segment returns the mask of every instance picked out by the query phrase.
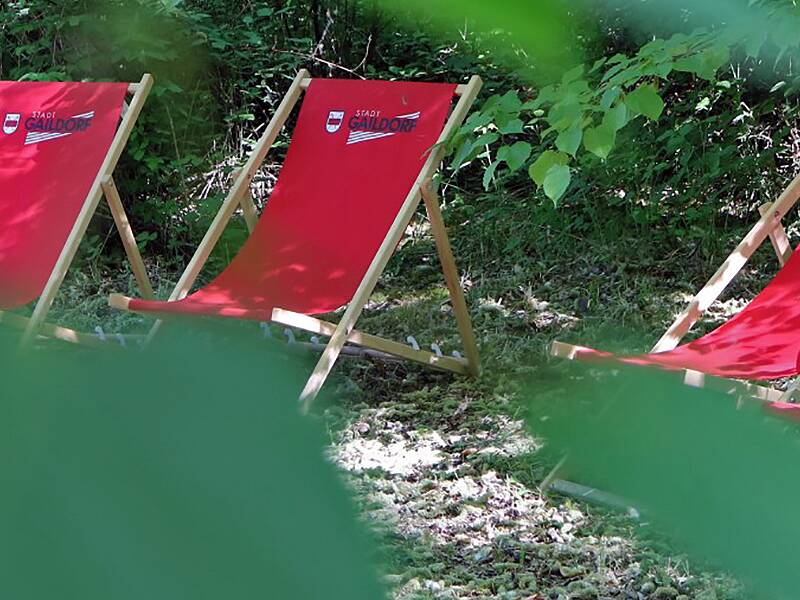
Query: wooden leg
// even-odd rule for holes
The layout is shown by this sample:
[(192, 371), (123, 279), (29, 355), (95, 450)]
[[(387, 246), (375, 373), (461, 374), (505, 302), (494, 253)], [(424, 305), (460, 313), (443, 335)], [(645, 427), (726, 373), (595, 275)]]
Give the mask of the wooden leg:
[[(463, 359), (446, 356), (439, 356), (430, 352), (415, 349), (403, 344), (376, 336), (352, 330), (347, 338), (347, 342), (394, 356), (436, 368), (461, 374), (469, 374), (468, 362)], [(331, 336), (336, 332), (336, 325), (307, 315), (276, 308), (272, 314), (272, 322), (298, 328), (316, 334)]]
[(303, 414), (307, 413), (312, 403), (329, 375), (338, 356), (350, 335), (381, 274), (398, 243), (420, 200), (419, 188), (415, 185), (409, 194), (381, 246), (328, 343), (300, 396)]
[(470, 316), (462, 288), (458, 271), (441, 212), (438, 197), (429, 180), (422, 188), (422, 194), (430, 221), (431, 227), (447, 287), (451, 298), (453, 309), (469, 366), (471, 375), (478, 376), (480, 371), (480, 363), (479, 354)]
[[(778, 221), (774, 229), (769, 234), (770, 241), (776, 253), (780, 265), (784, 266), (792, 254), (792, 247), (785, 230), (782, 224)], [(762, 217), (767, 213), (772, 206), (772, 203), (766, 203), (758, 208)]]
[(125, 251), (142, 296), (147, 299), (155, 299), (155, 294), (134, 235), (126, 214), (113, 177), (109, 175), (101, 183), (102, 188), (121, 238)]
[(558, 493), (584, 501), (623, 511), (633, 518), (639, 518), (641, 512), (625, 499), (610, 493), (595, 488), (564, 480), (556, 479), (552, 482), (550, 487)]
[(567, 461), (568, 456), (564, 455), (559, 461), (556, 465), (548, 474), (541, 483), (539, 487), (541, 492), (545, 494), (562, 471)]
[[(249, 189), (244, 189), (240, 201), (240, 205), (242, 209), (244, 219), (249, 233), (252, 234), (258, 222), (258, 213), (251, 193)], [(241, 169), (234, 169), (231, 174), (232, 179), (236, 180), (240, 176)]]

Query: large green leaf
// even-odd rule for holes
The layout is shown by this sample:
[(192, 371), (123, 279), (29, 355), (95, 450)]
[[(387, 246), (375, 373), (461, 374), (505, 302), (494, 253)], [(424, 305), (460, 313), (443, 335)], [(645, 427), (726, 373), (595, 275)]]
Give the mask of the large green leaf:
[(545, 180), (550, 169), (555, 166), (560, 166), (567, 165), (569, 161), (569, 157), (564, 153), (548, 150), (541, 154), (535, 162), (529, 167), (529, 174), (532, 180), (539, 186), (544, 185)]
[(554, 165), (548, 172), (543, 184), (544, 192), (551, 200), (556, 201), (562, 197), (566, 190), (570, 182), (571, 178), (570, 170), (567, 165)]
[(625, 103), (621, 102), (607, 111), (604, 115), (602, 121), (603, 126), (616, 131), (624, 127), (628, 121), (628, 110)]
[(498, 131), (502, 134), (506, 135), (523, 133), (523, 122), (518, 118), (510, 118), (512, 119), (504, 120), (498, 119)]
[(719, 68), (729, 61), (730, 57), (728, 48), (720, 46), (714, 46), (699, 53), (682, 58), (675, 63), (675, 70), (693, 73), (702, 78), (709, 81), (713, 80)]
[(581, 64), (565, 72), (562, 78), (562, 84), (567, 85), (576, 80), (583, 75), (584, 71), (584, 66)]
[(583, 134), (583, 129), (579, 120), (573, 123), (570, 127), (559, 133), (555, 142), (556, 147), (561, 151), (571, 155), (574, 157), (580, 145)]
[(503, 146), (498, 151), (497, 157), (498, 161), (504, 161), (512, 172), (517, 170), (522, 167), (529, 157), (531, 152), (531, 145), (527, 142), (519, 141), (510, 146)]
[(587, 150), (602, 159), (606, 158), (613, 148), (615, 142), (616, 134), (615, 129), (607, 125), (599, 125), (601, 126), (588, 128), (584, 134), (584, 145)]
[(501, 162), (500, 160), (495, 160), (486, 168), (484, 172), (482, 181), (484, 189), (488, 190), (492, 181), (494, 177), (494, 173)]
[(581, 118), (583, 114), (583, 110), (578, 102), (574, 101), (562, 101), (553, 105), (550, 109), (546, 118), (549, 124), (560, 131), (568, 128), (577, 120)]
[(641, 114), (652, 120), (657, 120), (663, 111), (664, 107), (664, 103), (653, 84), (642, 84), (626, 96), (625, 102), (629, 109), (635, 114)]

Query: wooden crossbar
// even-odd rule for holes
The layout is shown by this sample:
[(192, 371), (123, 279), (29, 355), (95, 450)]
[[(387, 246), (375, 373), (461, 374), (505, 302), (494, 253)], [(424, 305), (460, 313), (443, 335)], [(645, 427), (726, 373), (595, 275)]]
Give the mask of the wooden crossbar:
[[(455, 93), (458, 96), (462, 96), (470, 91), (469, 84), (460, 84), (456, 86)], [(313, 78), (309, 77), (305, 77), (300, 84), (303, 90), (307, 89), (312, 82)]]
[[(463, 358), (439, 355), (423, 350), (417, 350), (404, 344), (352, 329), (346, 342), (376, 351), (382, 354), (396, 357), (422, 364), (441, 370), (448, 371), (464, 375), (470, 374), (471, 370), (467, 359)], [(335, 332), (338, 325), (304, 314), (277, 308), (272, 311), (271, 322), (303, 330), (313, 334), (331, 337)], [(110, 294), (109, 299), (109, 306), (119, 310), (134, 312), (130, 307), (132, 298), (119, 294)]]
[[(65, 327), (45, 322), (40, 327), (37, 335), (85, 346), (106, 349), (110, 347), (119, 347), (114, 341), (121, 337), (127, 343), (137, 343), (145, 338), (141, 335), (123, 334), (105, 334), (112, 341), (103, 341), (96, 335), (78, 331)], [(0, 311), (0, 324), (22, 330), (26, 329), (30, 321), (29, 318), (6, 311)]]
[[(695, 387), (711, 389), (724, 392), (753, 398), (758, 400), (770, 402), (779, 402), (783, 394), (781, 390), (759, 385), (744, 381), (713, 376), (689, 369), (681, 369), (674, 372), (683, 373), (683, 380), (685, 384)], [(580, 352), (592, 350), (587, 347), (569, 344), (555, 340), (551, 345), (550, 355), (574, 361)], [(613, 359), (609, 359), (608, 363), (613, 364)]]
[[(346, 342), (367, 348), (439, 369), (465, 375), (470, 373), (469, 363), (465, 358), (442, 356), (423, 350), (416, 350), (407, 345), (352, 329)], [(304, 330), (316, 334), (331, 336), (336, 332), (337, 325), (304, 314), (277, 308), (272, 312), (272, 322)]]

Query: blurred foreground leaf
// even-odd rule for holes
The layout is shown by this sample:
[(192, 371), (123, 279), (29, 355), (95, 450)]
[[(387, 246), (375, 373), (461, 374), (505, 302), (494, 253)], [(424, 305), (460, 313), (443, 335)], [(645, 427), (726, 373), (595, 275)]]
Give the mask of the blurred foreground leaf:
[(322, 437), (312, 421), (299, 418), (295, 399), (308, 370), (280, 346), (246, 343), (230, 335), (163, 338), (145, 352), (135, 350), (102, 354), (76, 349), (31, 352), (22, 359), (7, 347), (0, 349), (2, 384), (0, 403), (0, 585), (2, 597), (20, 600), (88, 600), (304, 598), (376, 599), (383, 595), (369, 564), (372, 552), (332, 466), (324, 461)]
[(759, 401), (747, 400), (738, 406), (734, 396), (684, 385), (680, 377), (644, 368), (624, 368), (615, 376), (607, 375), (598, 381), (595, 370), (582, 373), (556, 402), (533, 401), (529, 422), (536, 434), (544, 434), (553, 451), (568, 455), (565, 478), (591, 484), (629, 499), (696, 556), (712, 561), (749, 581), (758, 589), (777, 598), (795, 598), (799, 577), (792, 554), (800, 534), (800, 516), (791, 506), (791, 500), (800, 496), (800, 475), (796, 466), (800, 456), (800, 437), (797, 424), (771, 415)]

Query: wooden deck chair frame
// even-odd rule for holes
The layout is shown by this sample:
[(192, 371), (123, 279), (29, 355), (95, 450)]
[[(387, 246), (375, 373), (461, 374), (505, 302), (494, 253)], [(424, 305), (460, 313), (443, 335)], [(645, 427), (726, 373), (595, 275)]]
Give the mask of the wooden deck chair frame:
[[(764, 241), (769, 238), (781, 266), (788, 261), (792, 253), (792, 248), (781, 221), (800, 199), (800, 175), (797, 175), (774, 203), (766, 203), (759, 208), (761, 217), (698, 293), (694, 296), (685, 310), (680, 313), (650, 352), (662, 352), (674, 349), (706, 311), (721, 295)], [(737, 395), (741, 398), (752, 398), (766, 402), (788, 402), (800, 386), (800, 376), (784, 391), (744, 381), (714, 376), (690, 369), (684, 369), (683, 380), (685, 384), (697, 387), (703, 387)], [(599, 502), (608, 505), (623, 506), (623, 502), (611, 494), (557, 478), (568, 460), (565, 455), (543, 481), (539, 488), (544, 492), (551, 488), (565, 494)], [(556, 341), (551, 346), (551, 355), (572, 360), (583, 347)]]
[[(467, 84), (457, 86), (456, 94), (459, 98), (446, 123), (435, 146), (431, 151), (339, 323), (335, 324), (307, 315), (277, 308), (272, 311), (272, 322), (331, 337), (300, 396), (303, 412), (307, 412), (330, 373), (347, 342), (372, 350), (456, 373), (478, 375), (480, 367), (478, 350), (458, 272), (442, 217), (435, 184), (431, 181), (444, 155), (444, 143), (462, 123), (479, 93), (482, 83), (481, 77), (473, 76)], [(465, 358), (441, 356), (376, 336), (357, 331), (353, 329), (380, 277), (422, 199), (425, 204), (465, 353)], [(187, 296), (233, 214), (241, 206), (248, 228), (251, 232), (257, 220), (255, 207), (249, 191), (252, 180), (304, 90), (312, 81), (308, 70), (300, 69), (245, 165), (238, 173), (230, 191), (168, 300), (177, 301)], [(115, 293), (109, 299), (110, 306), (127, 311), (129, 299)], [(161, 322), (156, 322), (150, 333), (149, 339), (158, 331)]]
[[(650, 352), (662, 352), (674, 349), (706, 311), (721, 295), (764, 241), (769, 238), (781, 266), (787, 262), (792, 253), (791, 245), (781, 221), (800, 199), (800, 174), (786, 188), (774, 203), (766, 203), (759, 208), (761, 217), (703, 287), (693, 298), (685, 310), (681, 312), (655, 345)], [(698, 387), (708, 387), (771, 402), (788, 400), (798, 387), (799, 378), (785, 392), (780, 390), (744, 381), (713, 376), (686, 368), (684, 372), (684, 383)], [(551, 348), (551, 355), (572, 359), (582, 347), (555, 341)]]
[(121, 120), (104, 160), (95, 178), (63, 248), (30, 318), (0, 310), (0, 323), (24, 330), (20, 345), (25, 348), (40, 335), (75, 343), (96, 346), (107, 346), (99, 337), (46, 322), (47, 315), (69, 269), (102, 197), (106, 199), (122, 242), (140, 291), (146, 298), (154, 298), (154, 292), (121, 200), (120, 195), (113, 178), (113, 173), (154, 83), (153, 77), (146, 73), (138, 83), (129, 83)]

